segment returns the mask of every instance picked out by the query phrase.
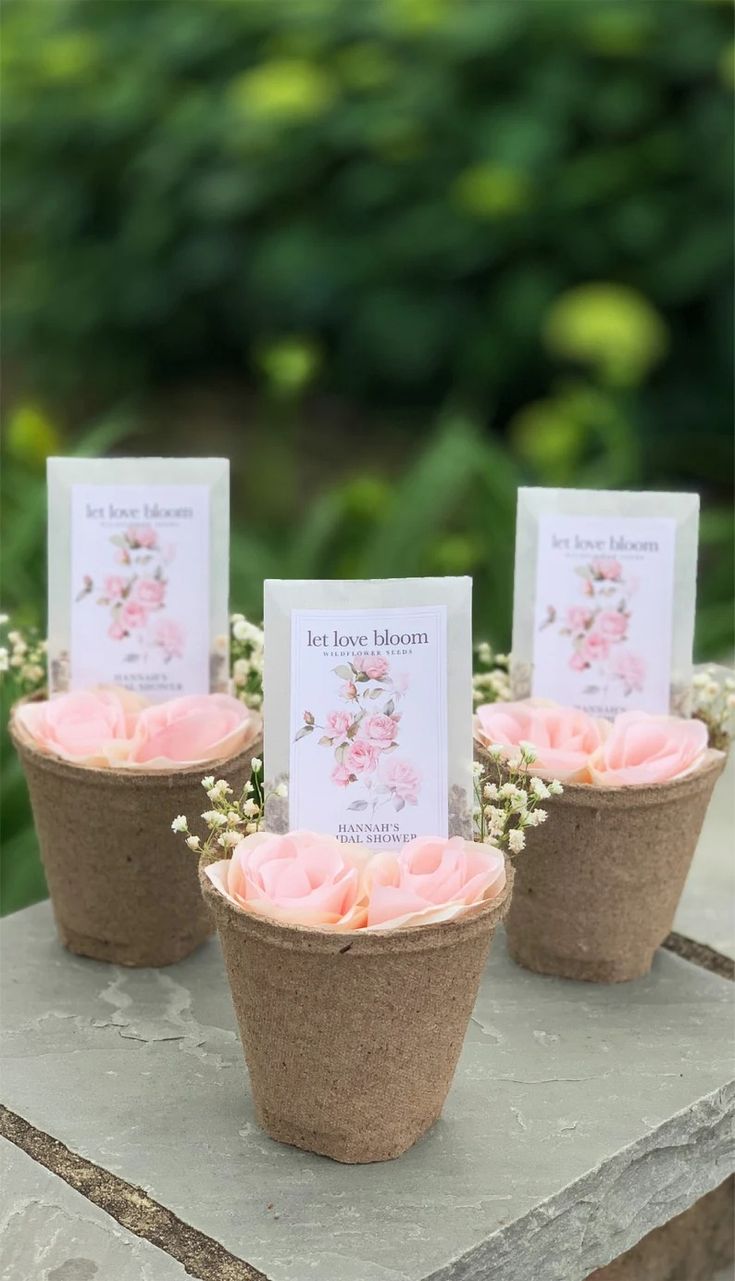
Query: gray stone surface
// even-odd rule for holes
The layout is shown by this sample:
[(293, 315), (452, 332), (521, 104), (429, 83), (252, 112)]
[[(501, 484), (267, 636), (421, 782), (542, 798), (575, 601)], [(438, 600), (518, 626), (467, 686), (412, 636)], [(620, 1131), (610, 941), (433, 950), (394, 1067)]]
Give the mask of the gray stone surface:
[(0, 1281), (186, 1281), (183, 1267), (157, 1248), (123, 1229), (110, 1217), (12, 1144), (0, 1138), (0, 1177), (3, 1193), (0, 1215)]
[(724, 772), (717, 783), (674, 924), (676, 930), (735, 959), (735, 752), (733, 752)]
[(272, 1143), (254, 1124), (244, 1067), (217, 943), (166, 971), (127, 971), (69, 956), (56, 944), (49, 907), (42, 904), (7, 919), (3, 928), (4, 1103), (87, 1158), (126, 1178), (275, 1281), (481, 1281), (580, 1281), (724, 1180), (734, 1165), (731, 1128), (732, 984), (667, 953), (658, 954), (652, 975), (632, 984), (593, 986), (537, 977), (514, 966), (497, 937), (444, 1116), (429, 1135), (396, 1163), (350, 1168)]

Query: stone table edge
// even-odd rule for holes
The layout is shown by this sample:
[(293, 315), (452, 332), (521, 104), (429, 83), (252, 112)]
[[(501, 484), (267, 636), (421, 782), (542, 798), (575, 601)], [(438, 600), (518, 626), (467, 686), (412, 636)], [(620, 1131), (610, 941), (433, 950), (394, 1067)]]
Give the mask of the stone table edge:
[(236, 1257), (217, 1241), (189, 1225), (143, 1190), (75, 1152), (61, 1141), (37, 1128), (0, 1103), (0, 1135), (107, 1214), (123, 1228), (160, 1249), (166, 1255), (182, 1264), (187, 1274), (201, 1281), (268, 1281), (266, 1275), (245, 1261)]
[[(538, 1233), (549, 1236), (549, 1252), (543, 1258), (552, 1269), (545, 1281), (584, 1281), (592, 1271), (616, 1259), (655, 1227), (661, 1226), (690, 1206), (735, 1171), (735, 1157), (732, 1120), (735, 1115), (735, 1082), (730, 1082), (671, 1117), (644, 1136), (494, 1233), (462, 1256), (427, 1275), (424, 1281), (483, 1281), (492, 1267), (493, 1281), (524, 1281), (530, 1273), (517, 1270), (538, 1262)], [(185, 1221), (142, 1189), (77, 1153), (0, 1103), (0, 1134), (103, 1211), (124, 1228), (152, 1244), (183, 1265), (188, 1274), (202, 1281), (268, 1281), (267, 1275)], [(634, 1218), (616, 1226), (611, 1207), (611, 1193), (635, 1165), (657, 1154), (676, 1153), (701, 1141), (703, 1137), (719, 1140), (721, 1132), (729, 1138), (729, 1157), (715, 1152), (705, 1175), (693, 1189), (691, 1179), (668, 1200), (663, 1196), (669, 1184), (662, 1182), (661, 1216), (638, 1227)], [(687, 936), (672, 932), (661, 946), (688, 963), (730, 980), (735, 979), (735, 961)], [(702, 1111), (701, 1126), (685, 1144), (668, 1142), (668, 1132), (685, 1116), (697, 1121)], [(560, 1228), (582, 1270), (569, 1272), (570, 1258), (555, 1245), (554, 1237)], [(564, 1225), (579, 1205), (589, 1209), (581, 1224)], [(581, 1253), (601, 1249), (604, 1240), (611, 1243), (586, 1262)], [(528, 1240), (534, 1240), (535, 1261), (527, 1259)], [(599, 1189), (602, 1176), (604, 1189), (598, 1196), (586, 1196), (586, 1189)], [(583, 1194), (569, 1207), (569, 1193), (577, 1188)], [(701, 1174), (702, 1161), (692, 1169)]]
[[(424, 1281), (483, 1281), (491, 1275), (494, 1281), (527, 1281), (537, 1267), (540, 1250), (544, 1261), (544, 1281), (584, 1281), (592, 1271), (613, 1261), (650, 1232), (685, 1210), (735, 1172), (735, 1143), (732, 1124), (735, 1113), (735, 1081), (721, 1087), (668, 1119), (644, 1136), (505, 1227), (498, 1230), (466, 1254), (428, 1275)], [(646, 1198), (640, 1205), (649, 1206), (660, 1196), (660, 1212), (640, 1225), (635, 1217), (619, 1216), (621, 1184), (644, 1167)], [(690, 1129), (686, 1142), (681, 1140), (682, 1117), (689, 1119)], [(693, 1154), (682, 1172), (681, 1158), (688, 1150)], [(570, 1193), (576, 1193), (574, 1203), (569, 1204)], [(546, 1236), (548, 1245), (538, 1244)]]

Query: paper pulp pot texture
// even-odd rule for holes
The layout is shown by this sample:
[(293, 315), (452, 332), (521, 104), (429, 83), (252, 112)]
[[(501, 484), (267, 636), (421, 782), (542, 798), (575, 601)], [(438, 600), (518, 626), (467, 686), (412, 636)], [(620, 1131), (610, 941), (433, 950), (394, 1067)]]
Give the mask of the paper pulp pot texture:
[(212, 885), (201, 868), (202, 891), (216, 919), (250, 1078), (257, 1122), (274, 1139), (351, 1164), (396, 1159), (438, 1119), (453, 1077), (494, 930), (506, 912), (512, 885), (512, 867), (502, 896), (483, 905), (475, 915), (451, 922), (390, 931), (340, 933), (282, 924), (234, 907)]
[(250, 774), (250, 759), (258, 750), (257, 745), (227, 760), (170, 772), (145, 772), (81, 767), (38, 751), (24, 731), (11, 719), (11, 734), (26, 776), (41, 855), (60, 940), (72, 953), (128, 966), (165, 966), (185, 958), (213, 932), (211, 918), (200, 896), (196, 855), (188, 851), (181, 835), (171, 832), (171, 821), (179, 813), (197, 817), (207, 804), (200, 780), (208, 772), (227, 779), (236, 791), (241, 791)]
[(527, 847), (515, 861), (515, 889), (506, 924), (509, 951), (514, 960), (532, 971), (573, 979), (606, 982), (631, 980), (649, 972), (655, 951), (670, 932), (712, 791), (725, 760), (719, 756), (682, 779), (651, 786), (604, 787), (566, 784), (562, 795), (544, 802), (549, 815), (544, 825), (529, 832)]

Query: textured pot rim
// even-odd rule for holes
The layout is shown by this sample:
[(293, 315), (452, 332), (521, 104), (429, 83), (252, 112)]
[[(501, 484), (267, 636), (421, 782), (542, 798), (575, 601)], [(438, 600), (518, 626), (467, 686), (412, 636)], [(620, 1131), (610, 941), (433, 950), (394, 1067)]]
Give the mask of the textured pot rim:
[[(697, 792), (712, 779), (713, 783), (724, 768), (728, 753), (707, 749), (704, 759), (697, 769), (680, 777), (654, 784), (632, 784), (610, 787), (586, 783), (563, 783), (563, 793), (559, 796), (550, 798), (546, 805), (571, 805), (596, 808), (608, 807), (614, 809), (662, 804), (685, 795), (689, 792)], [(490, 760), (486, 749), (475, 738), (474, 745), (482, 760)]]
[(400, 927), (392, 930), (358, 930), (341, 932), (282, 922), (239, 908), (219, 892), (205, 873), (205, 867), (219, 860), (212, 854), (202, 856), (199, 865), (200, 882), (205, 900), (217, 919), (235, 927), (238, 931), (266, 944), (286, 950), (316, 953), (351, 953), (359, 956), (430, 950), (449, 946), (495, 928), (505, 916), (510, 905), (515, 870), (509, 857), (505, 854), (506, 883), (500, 895), (481, 904), (475, 912), (452, 921)]
[(142, 769), (126, 769), (81, 765), (58, 756), (40, 750), (23, 726), (17, 722), (16, 713), (18, 708), (29, 703), (39, 701), (44, 696), (36, 694), (18, 699), (9, 710), (9, 733), (18, 754), (27, 756), (36, 766), (60, 777), (70, 780), (90, 779), (101, 785), (108, 784), (136, 787), (154, 787), (164, 782), (170, 784), (179, 781), (200, 781), (205, 776), (246, 763), (254, 756), (262, 755), (263, 740), (260, 736), (253, 744), (232, 755), (179, 768), (150, 770)]

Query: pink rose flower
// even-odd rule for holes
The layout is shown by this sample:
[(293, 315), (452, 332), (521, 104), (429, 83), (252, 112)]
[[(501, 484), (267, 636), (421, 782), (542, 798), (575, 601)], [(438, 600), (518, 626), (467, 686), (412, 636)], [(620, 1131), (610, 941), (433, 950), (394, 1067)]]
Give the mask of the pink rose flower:
[(130, 526), (126, 532), (125, 536), (128, 542), (133, 546), (149, 549), (155, 548), (157, 544), (157, 532), (150, 526)]
[(24, 704), (16, 709), (15, 718), (41, 751), (80, 764), (102, 768), (128, 754), (129, 738), (144, 700), (124, 689), (110, 687), (86, 691), (73, 691), (58, 695), (50, 700)]
[(364, 926), (367, 916), (367, 893), (365, 870), (371, 853), (362, 846), (340, 843), (334, 837), (297, 830), (284, 836), (258, 832), (241, 839), (230, 858), (211, 865), (204, 870), (213, 884), (235, 906), (282, 922), (338, 931), (353, 930)]
[(459, 837), (447, 838), (421, 837), (406, 844), (397, 856), (385, 854), (376, 856), (368, 868), (369, 890), (367, 929), (384, 929), (446, 921), (466, 912), (472, 906), (499, 895), (506, 883), (505, 864), (502, 852), (491, 847), (474, 844)]
[(113, 621), (108, 628), (107, 633), (108, 637), (114, 640), (119, 640), (124, 638), (127, 634), (125, 628), (121, 626), (118, 621)]
[(374, 743), (377, 747), (385, 747), (394, 741), (397, 735), (399, 722), (398, 718), (383, 714), (376, 714), (363, 719), (360, 726), (359, 735)]
[(340, 686), (339, 695), (345, 701), (355, 701), (357, 698), (357, 690), (356, 685), (352, 682), (345, 682)]
[(366, 740), (357, 738), (351, 745), (345, 755), (344, 764), (350, 773), (358, 775), (372, 772), (376, 768), (379, 752), (375, 745)]
[(368, 678), (376, 680), (381, 680), (388, 674), (389, 668), (389, 663), (383, 656), (377, 655), (355, 655), (352, 660), (352, 665), (355, 671), (359, 673), (364, 673)]
[(134, 599), (141, 605), (147, 609), (156, 608), (162, 604), (165, 594), (165, 584), (158, 579), (148, 578), (142, 578), (137, 580), (134, 587)]
[(612, 787), (661, 783), (690, 774), (702, 764), (708, 751), (708, 733), (705, 725), (699, 720), (652, 714), (641, 711), (628, 711), (618, 715), (606, 740), (590, 759), (590, 771), (594, 784)]
[(595, 627), (602, 636), (612, 641), (623, 639), (626, 633), (628, 624), (628, 618), (623, 612), (616, 610), (610, 611), (601, 611), (597, 617)]
[(182, 657), (185, 643), (185, 630), (179, 622), (168, 618), (162, 618), (157, 621), (153, 630), (152, 639), (153, 644), (163, 649), (166, 658)]
[(130, 563), (130, 556), (128, 551), (124, 548), (121, 548), (115, 552), (115, 559), (118, 564), (127, 565)]
[(332, 781), (336, 786), (347, 787), (350, 783), (352, 777), (349, 770), (343, 764), (337, 764), (333, 769), (330, 776)]
[(339, 744), (347, 741), (347, 732), (352, 722), (352, 718), (348, 712), (338, 711), (331, 712), (327, 715), (325, 725), (326, 734), (330, 737), (337, 740)]
[(122, 598), (126, 585), (126, 580), (118, 575), (108, 575), (104, 581), (103, 594), (111, 600), (116, 600)]
[(154, 768), (170, 767), (172, 763), (184, 765), (213, 761), (229, 757), (253, 744), (260, 735), (262, 723), (261, 717), (235, 698), (224, 694), (209, 694), (179, 697), (144, 709), (138, 717), (129, 758), (131, 764), (144, 764)]
[(619, 580), (622, 575), (622, 566), (618, 560), (611, 558), (601, 558), (592, 562), (591, 567), (593, 573), (596, 577), (608, 580), (615, 581)]
[(588, 762), (590, 757), (600, 746), (610, 729), (609, 722), (592, 718), (582, 711), (530, 699), (514, 702), (489, 704), (478, 707), (473, 723), (475, 740), (484, 747), (499, 743), (505, 750), (505, 756), (514, 755), (520, 743), (525, 742), (532, 744), (537, 753), (532, 772), (542, 777), (558, 778), (562, 781), (589, 781)]
[(592, 584), (587, 578), (582, 581), (581, 589), (583, 594), (590, 596), (594, 595), (594, 589)]
[(579, 632), (584, 631), (592, 620), (592, 614), (590, 610), (582, 606), (571, 606), (566, 613), (566, 626), (573, 632)]
[(581, 653), (575, 650), (569, 660), (569, 667), (576, 671), (581, 671), (586, 669), (589, 665)]
[(146, 608), (137, 601), (128, 599), (123, 605), (118, 616), (118, 620), (121, 626), (128, 632), (140, 629), (146, 625), (148, 618), (148, 612)]
[(585, 659), (590, 662), (606, 659), (609, 653), (609, 641), (603, 636), (596, 632), (590, 632), (585, 637), (581, 644), (580, 652)]
[(415, 768), (409, 761), (392, 756), (388, 756), (383, 760), (380, 770), (380, 781), (387, 787), (394, 798), (394, 805), (397, 800), (405, 804), (417, 804), (421, 781), (421, 776)]
[(624, 650), (615, 655), (612, 664), (612, 674), (623, 681), (627, 692), (642, 691), (645, 679), (646, 671), (645, 661), (631, 650)]

